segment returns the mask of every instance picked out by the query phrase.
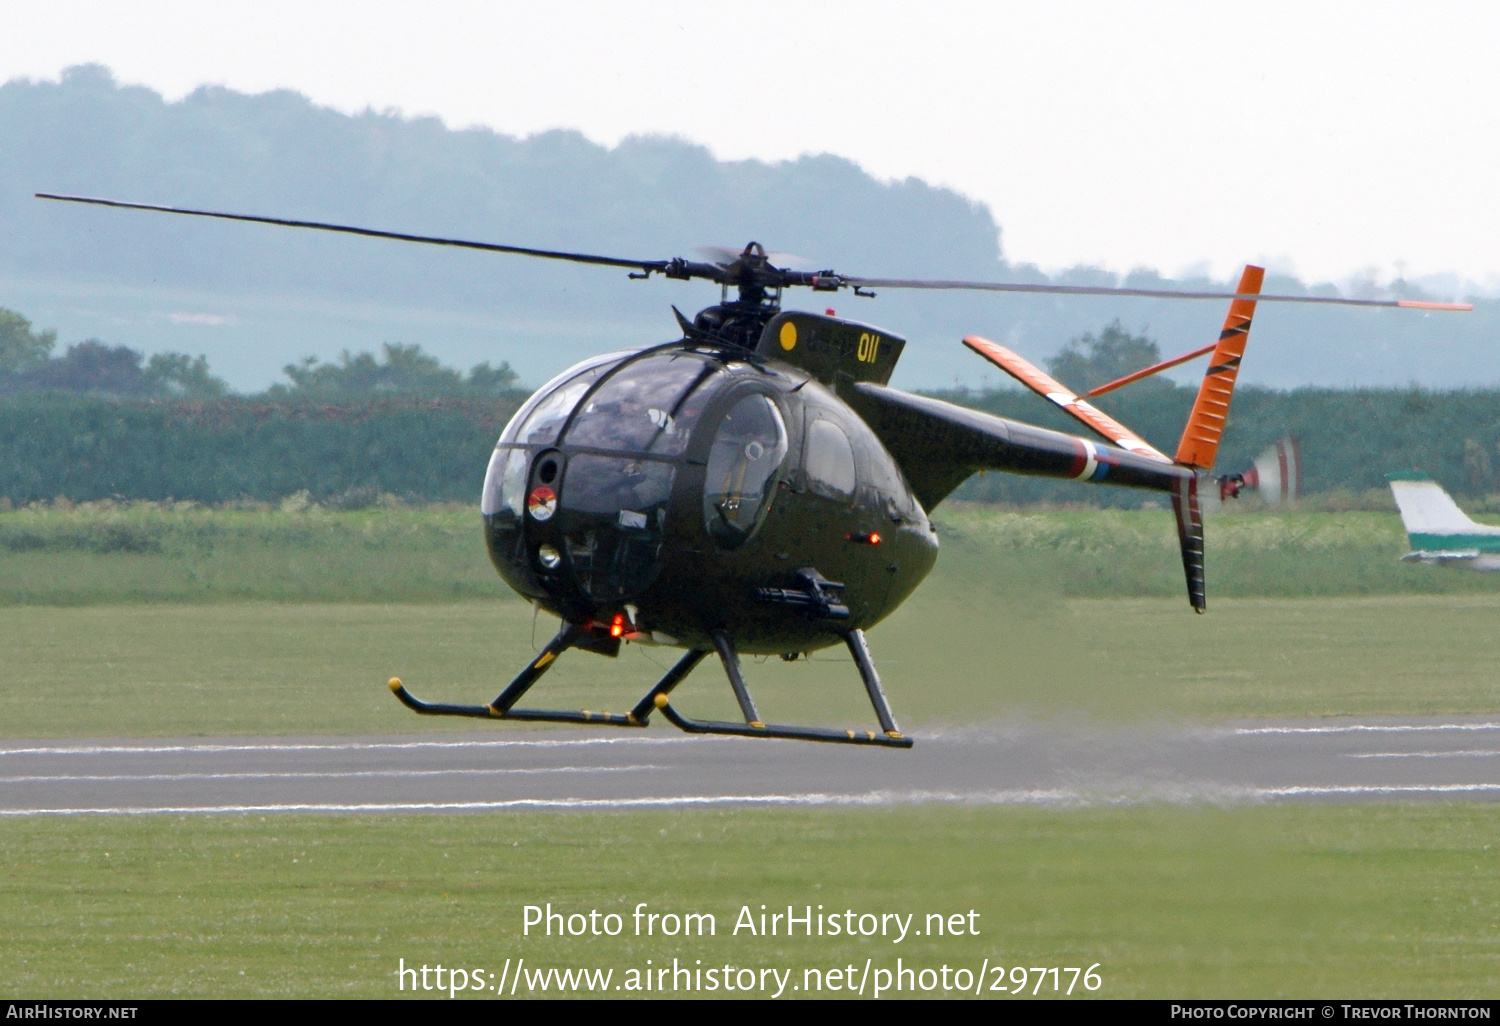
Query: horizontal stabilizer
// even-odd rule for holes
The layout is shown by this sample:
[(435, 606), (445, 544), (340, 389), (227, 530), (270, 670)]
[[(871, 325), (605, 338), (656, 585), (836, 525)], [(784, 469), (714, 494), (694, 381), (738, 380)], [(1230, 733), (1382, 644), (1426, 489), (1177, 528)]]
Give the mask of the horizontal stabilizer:
[(1120, 423), (1079, 397), (1066, 387), (1008, 348), (978, 336), (969, 336), (963, 340), (965, 345), (988, 361), (1005, 371), (1113, 444), (1123, 449), (1166, 463), (1171, 460)]
[(1432, 566), (1439, 566), (1483, 572), (1493, 572), (1500, 571), (1500, 552), (1482, 552), (1476, 549), (1457, 551), (1433, 551), (1427, 550), (1410, 552), (1400, 558), (1404, 562), (1418, 562)]
[(1416, 551), (1408, 553), (1400, 558), (1404, 562), (1420, 562), (1435, 565), (1445, 565), (1470, 563), (1477, 560), (1480, 555), (1477, 550), (1464, 550), (1460, 551)]

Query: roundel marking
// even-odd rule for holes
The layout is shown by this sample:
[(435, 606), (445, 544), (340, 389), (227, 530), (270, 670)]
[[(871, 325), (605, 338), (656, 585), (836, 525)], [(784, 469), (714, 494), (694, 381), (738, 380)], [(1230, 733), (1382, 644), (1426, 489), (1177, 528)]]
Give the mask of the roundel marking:
[(1099, 468), (1099, 463), (1097, 459), (1097, 449), (1093, 443), (1087, 440), (1074, 439), (1075, 455), (1073, 465), (1071, 469), (1074, 479), (1082, 481), (1092, 479)]
[(779, 342), (784, 351), (791, 351), (795, 346), (797, 342), (797, 330), (794, 322), (789, 320), (782, 325), (779, 332)]
[(539, 485), (532, 490), (528, 498), (527, 507), (532, 518), (538, 521), (545, 521), (551, 518), (557, 509), (557, 498), (555, 492), (550, 488), (544, 485)]

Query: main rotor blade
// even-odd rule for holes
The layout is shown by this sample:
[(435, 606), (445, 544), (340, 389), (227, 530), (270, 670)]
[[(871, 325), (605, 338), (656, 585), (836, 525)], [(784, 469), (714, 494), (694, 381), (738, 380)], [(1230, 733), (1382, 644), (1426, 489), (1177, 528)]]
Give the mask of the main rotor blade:
[[(34, 195), (40, 199), (326, 231), (345, 234), (638, 270), (642, 276), (657, 272), (674, 279), (702, 278), (725, 284), (756, 284), (771, 287), (808, 286), (821, 291), (836, 291), (841, 287), (979, 291), (1185, 299), (1235, 299), (1236, 293), (944, 280), (855, 278), (831, 273), (815, 273), (767, 267), (741, 281), (739, 275), (728, 276), (723, 266), (674, 259), (649, 261), (388, 231), (332, 223), (203, 210), (81, 196), (38, 192)], [(1257, 301), (1467, 311), (1473, 309), (1470, 304), (1398, 300), (1366, 300), (1335, 297), (1260, 295)]]
[[(1233, 292), (1208, 292), (1110, 287), (938, 280), (860, 278), (840, 276), (842, 282), (857, 288), (917, 289), (938, 290), (972, 290), (1000, 292), (1211, 300), (1231, 300), (1242, 297)], [(1407, 300), (1379, 300), (1336, 297), (1277, 295), (1260, 294), (1255, 297), (1258, 302), (1308, 303), (1350, 306), (1391, 307), (1449, 311), (1471, 311), (1473, 305), (1465, 303), (1443, 303)]]
[(484, 251), (522, 255), (580, 263), (637, 269), (643, 272), (666, 272), (671, 261), (647, 261), (507, 245), (379, 230), (338, 224), (183, 208), (89, 197), (38, 192), (34, 195), (40, 199), (140, 210), (319, 230), (346, 234)]

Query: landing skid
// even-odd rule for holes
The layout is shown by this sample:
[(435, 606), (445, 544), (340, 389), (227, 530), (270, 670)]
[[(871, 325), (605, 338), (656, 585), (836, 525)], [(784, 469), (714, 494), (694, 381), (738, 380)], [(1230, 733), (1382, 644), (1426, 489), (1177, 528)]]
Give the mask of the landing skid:
[(775, 738), (905, 748), (911, 748), (914, 742), (900, 733), (883, 692), (862, 631), (850, 629), (843, 637), (857, 666), (881, 728), (880, 732), (769, 724), (761, 721), (740, 669), (738, 655), (729, 636), (719, 631), (711, 636), (746, 723), (695, 720), (682, 715), (670, 705), (669, 695), (709, 653), (706, 649), (690, 649), (628, 713), (616, 713), (581, 710), (560, 710), (514, 707), (524, 694), (546, 673), (561, 654), (584, 639), (586, 628), (566, 623), (538, 655), (489, 705), (465, 705), (425, 702), (412, 695), (396, 677), (389, 682), (390, 689), (403, 704), (419, 714), (515, 720), (644, 727), (658, 708), (669, 722), (689, 733)]

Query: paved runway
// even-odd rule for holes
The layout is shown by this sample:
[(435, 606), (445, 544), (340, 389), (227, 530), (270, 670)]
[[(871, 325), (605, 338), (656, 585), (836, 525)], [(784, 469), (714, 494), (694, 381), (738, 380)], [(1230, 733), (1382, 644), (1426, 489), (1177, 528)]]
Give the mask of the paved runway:
[(397, 738), (349, 738), (0, 742), (0, 817), (83, 814), (474, 811), (508, 809), (865, 805), (921, 802), (1077, 806), (1157, 801), (1234, 803), (1308, 801), (1500, 799), (1500, 720), (1449, 719), (1426, 721), (1325, 721), (1216, 727), (1184, 726), (1111, 730), (1034, 724), (919, 733), (913, 751), (856, 748), (800, 742), (688, 737), (656, 726), (648, 731), (455, 734)]

